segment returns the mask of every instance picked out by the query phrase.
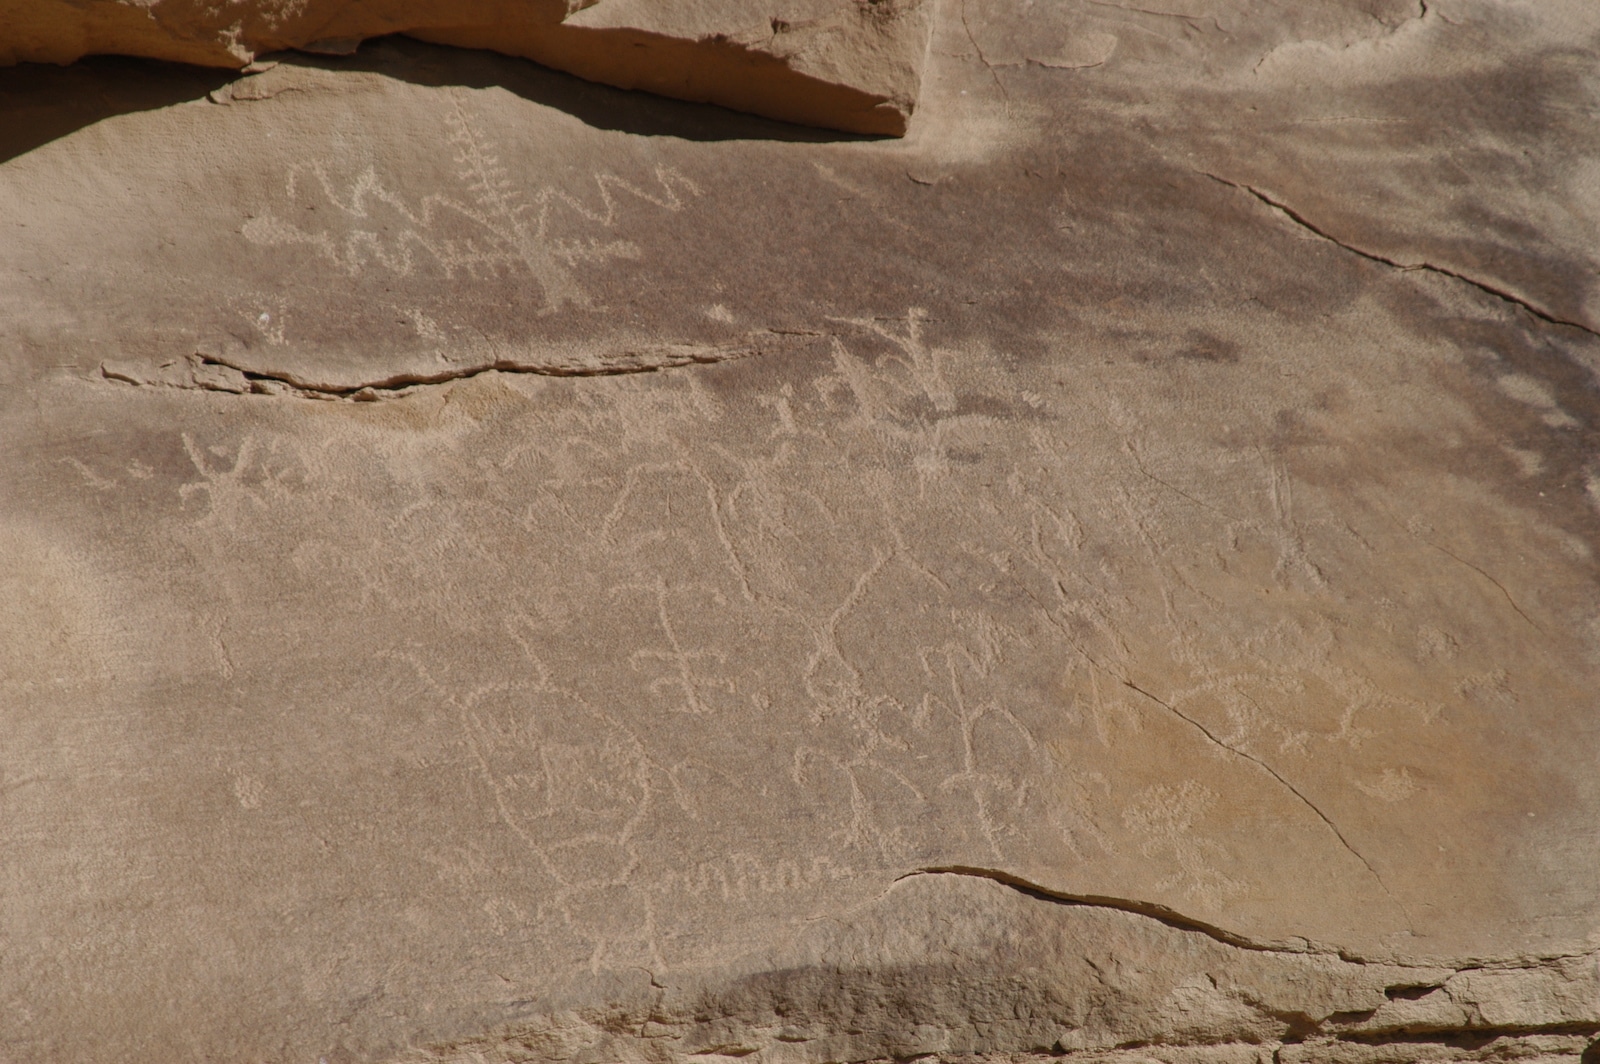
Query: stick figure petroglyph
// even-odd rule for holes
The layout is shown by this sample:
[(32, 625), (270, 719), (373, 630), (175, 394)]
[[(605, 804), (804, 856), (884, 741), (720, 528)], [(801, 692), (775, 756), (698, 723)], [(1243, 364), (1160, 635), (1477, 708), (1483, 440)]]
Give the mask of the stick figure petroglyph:
[(636, 669), (643, 661), (662, 661), (669, 666), (669, 673), (649, 683), (650, 692), (659, 695), (664, 688), (675, 687), (683, 693), (679, 711), (700, 715), (714, 712), (714, 708), (706, 699), (706, 694), (714, 689), (733, 694), (736, 689), (732, 680), (708, 676), (699, 670), (697, 662), (711, 659), (726, 665), (728, 655), (720, 650), (690, 649), (685, 647), (674, 623), (669, 605), (669, 587), (663, 578), (659, 577), (652, 587), (630, 585), (625, 589), (650, 592), (656, 599), (658, 623), (669, 647), (665, 650), (640, 649), (632, 652), (631, 661)]

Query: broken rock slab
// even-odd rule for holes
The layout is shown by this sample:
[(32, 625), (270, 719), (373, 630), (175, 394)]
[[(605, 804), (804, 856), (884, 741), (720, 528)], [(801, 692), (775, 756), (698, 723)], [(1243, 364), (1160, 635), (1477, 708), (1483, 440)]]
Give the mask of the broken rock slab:
[(776, 119), (866, 134), (902, 135), (915, 104), (931, 25), (931, 4), (923, 0), (713, 0), (667, 5), (629, 0), (391, 0), (358, 4), (335, 0), (260, 0), (222, 5), (189, 0), (94, 0), (82, 4), (61, 0), (0, 0), (0, 64), (23, 62), (67, 63), (89, 54), (121, 54), (240, 69), (262, 54), (288, 49), (348, 55), (366, 38), (403, 32), (434, 42), (486, 49), (527, 58), (602, 83), (726, 106)]

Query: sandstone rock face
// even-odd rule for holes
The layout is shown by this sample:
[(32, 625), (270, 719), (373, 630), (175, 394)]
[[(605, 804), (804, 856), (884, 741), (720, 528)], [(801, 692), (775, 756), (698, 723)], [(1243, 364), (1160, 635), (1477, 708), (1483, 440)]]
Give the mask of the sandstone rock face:
[(520, 56), (606, 84), (718, 104), (783, 120), (869, 134), (902, 134), (916, 99), (931, 21), (930, 0), (696, 0), (668, 5), (638, 0), (406, 0), (356, 3), (345, 0), (237, 0), (224, 4), (187, 0), (0, 0), (0, 62), (67, 62), (91, 54), (133, 55), (222, 67), (242, 68), (261, 54), (289, 48), (349, 54), (366, 38), (397, 33)]
[(243, 75), (114, 58), (0, 72), (0, 1061), (492, 1061), (813, 1064), (922, 1057), (1113, 1064), (1363, 1064), (1530, 1060), (1593, 1064), (1600, 1031), (1600, 568), (1600, 213), (1592, 3), (1186, 0), (1157, 6), (1001, 1), (940, 7), (919, 106), (906, 138), (866, 141), (601, 86), (512, 58), (392, 37), (343, 57), (292, 55)]

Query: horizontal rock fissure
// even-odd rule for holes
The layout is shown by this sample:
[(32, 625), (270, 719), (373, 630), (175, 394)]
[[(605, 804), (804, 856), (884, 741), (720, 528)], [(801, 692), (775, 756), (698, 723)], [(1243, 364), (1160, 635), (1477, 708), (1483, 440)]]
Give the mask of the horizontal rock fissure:
[(209, 354), (196, 354), (154, 368), (110, 361), (100, 365), (103, 378), (132, 385), (259, 395), (283, 395), (322, 400), (372, 401), (403, 396), (418, 388), (457, 382), (493, 372), (555, 377), (600, 377), (633, 375), (691, 366), (719, 364), (768, 353), (777, 347), (798, 346), (793, 338), (805, 341), (823, 334), (810, 332), (770, 330), (770, 335), (778, 339), (777, 344), (746, 344), (734, 346), (667, 345), (613, 355), (597, 363), (566, 363), (497, 358), (434, 373), (398, 373), (346, 383), (315, 381), (295, 372), (248, 366), (240, 360)]
[(1364, 259), (1406, 272), (1424, 271), (1456, 280), (1504, 302), (1515, 305), (1534, 317), (1548, 324), (1575, 329), (1600, 339), (1600, 332), (1582, 323), (1561, 317), (1504, 289), (1452, 269), (1427, 262), (1406, 263), (1347, 243), (1313, 222), (1292, 207), (1249, 184), (1230, 180), (1208, 171), (1195, 171), (1218, 183), (1245, 193), (1308, 232)]
[(1453, 1048), (1476, 1048), (1500, 1038), (1517, 1038), (1535, 1035), (1555, 1035), (1564, 1034), (1585, 1037), (1600, 1035), (1600, 1023), (1554, 1023), (1545, 1025), (1489, 1025), (1466, 1028), (1448, 1028), (1369, 1032), (1342, 1032), (1334, 1035), (1334, 1040), (1365, 1045), (1398, 1045), (1402, 1044), (1447, 1046)]
[[(1160, 1049), (1170, 1052), (1203, 1051), (1208, 1055), (1177, 1059), (1198, 1061), (1234, 1060), (1233, 1050), (1249, 1055), (1243, 1059), (1284, 1061), (1283, 1050), (1292, 1048), (1303, 1051), (1294, 1060), (1305, 1060), (1304, 1052), (1351, 1043), (1335, 1038), (1315, 1038), (1264, 1043), (1241, 1041), (1209, 1042), (1160, 1042), (1138, 1041), (1106, 1049), (1073, 1050), (1064, 1052), (982, 1053), (962, 1057), (971, 1064), (993, 1061), (997, 1064), (1022, 1064), (1026, 1062), (1067, 1062), (1082, 1060), (1096, 1064), (1151, 1064), (1150, 1050)], [(1459, 1044), (1446, 1041), (1423, 1039), (1403, 1039), (1361, 1044), (1376, 1050), (1386, 1046), (1469, 1051), (1486, 1048), (1503, 1039), (1526, 1038), (1530, 1036), (1497, 1034), (1482, 1040)], [(1537, 1046), (1516, 1045), (1506, 1048), (1508, 1055), (1487, 1058), (1496, 1060), (1533, 1059), (1538, 1064), (1554, 1064), (1563, 1060), (1591, 1064), (1600, 1057), (1594, 1056), (1594, 1046), (1582, 1055), (1570, 1052), (1554, 1055)], [(838, 1062), (842, 1064), (881, 1064), (919, 1059), (937, 1059), (940, 1054), (923, 1054), (918, 1056), (871, 1058)], [(1431, 1058), (1445, 1064), (1457, 1060), (1485, 1058)], [(1381, 1058), (1384, 1064), (1390, 1064), (1388, 1058)]]
[(203, 364), (219, 366), (239, 372), (248, 380), (283, 384), (300, 392), (339, 398), (355, 398), (364, 392), (403, 392), (413, 388), (465, 380), (491, 372), (567, 377), (617, 376), (652, 372), (689, 365), (705, 365), (747, 357), (755, 352), (748, 349), (727, 350), (711, 348), (700, 352), (685, 353), (681, 358), (656, 362), (590, 366), (567, 366), (521, 362), (511, 359), (501, 359), (436, 374), (399, 374), (349, 385), (329, 385), (308, 381), (294, 374), (253, 369), (213, 356), (203, 357)]
[(947, 865), (921, 868), (904, 874), (897, 881), (923, 875), (959, 875), (991, 880), (1043, 901), (1061, 904), (1112, 909), (1146, 917), (1175, 929), (1199, 933), (1234, 948), (1273, 953), (1324, 953), (1357, 963), (1366, 963), (1366, 959), (1350, 955), (1332, 948), (1316, 946), (1308, 942), (1303, 945), (1256, 941), (1204, 921), (1187, 916), (1158, 903), (1096, 895), (1073, 894), (1056, 891), (1006, 871), (975, 866)]
[[(1370, 956), (1301, 938), (1277, 942), (1256, 940), (1154, 902), (1103, 895), (1077, 894), (1056, 890), (1002, 869), (965, 865), (939, 865), (915, 869), (896, 878), (897, 883), (917, 876), (938, 875), (966, 876), (994, 881), (1035, 899), (1057, 904), (1110, 909), (1146, 917), (1174, 929), (1202, 934), (1220, 943), (1240, 949), (1266, 953), (1319, 955), (1358, 965), (1386, 964), (1401, 968), (1446, 969), (1461, 972), (1535, 967), (1594, 955), (1590, 953), (1569, 953), (1447, 960)], [(1410, 997), (1415, 990), (1417, 998), (1442, 987), (1442, 983), (1431, 981), (1417, 984), (1398, 984), (1390, 989), (1393, 997)]]

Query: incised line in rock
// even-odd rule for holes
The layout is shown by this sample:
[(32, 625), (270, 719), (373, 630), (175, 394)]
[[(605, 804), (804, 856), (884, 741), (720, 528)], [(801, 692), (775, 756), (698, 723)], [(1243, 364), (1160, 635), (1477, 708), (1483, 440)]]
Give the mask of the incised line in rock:
[(1542, 634), (1544, 630), (1524, 612), (1503, 584), (1485, 570), (1445, 547), (1425, 537), (1417, 536), (1425, 543), (1478, 574), (1495, 586), (1505, 598), (1511, 608), (1529, 624)]
[(1139, 686), (1130, 679), (1121, 678), (1125, 686), (1166, 709), (1170, 713), (1189, 724), (1217, 746), (1256, 765), (1275, 779), (1318, 817), (1333, 833), (1345, 849), (1358, 859), (1373, 877), (1385, 894), (1411, 922), (1410, 914), (1403, 903), (1393, 895), (1376, 869), (1348, 840), (1339, 827), (1302, 792), (1269, 764), (1248, 752), (1226, 743), (1209, 730), (1204, 724)]
[(1140, 474), (1155, 483), (1171, 491), (1194, 504), (1234, 522), (1243, 522), (1240, 518), (1226, 512), (1214, 505), (1206, 502), (1149, 471), (1132, 440), (1124, 440), (1124, 448), (1133, 460), (1136, 468)]
[(1387, 507), (1379, 503), (1379, 507), (1392, 522), (1409, 535), (1443, 554), (1476, 573), (1498, 589), (1509, 605), (1520, 617), (1537, 631), (1544, 635), (1544, 629), (1521, 608), (1504, 584), (1484, 569), (1440, 544), (1407, 526)]
[(1108, 0), (1085, 0), (1091, 5), (1116, 9), (1152, 17), (1165, 18), (1181, 21), (1192, 29), (1198, 29), (1202, 22), (1209, 20), (1218, 33), (1226, 33), (1216, 16), (1210, 13), (1198, 16), (1133, 6)]
[[(1046, 621), (1066, 636), (1069, 643), (1092, 667), (1106, 673), (1137, 693), (1159, 705), (1197, 730), (1215, 745), (1254, 764), (1272, 777), (1324, 822), (1344, 847), (1363, 864), (1384, 892), (1406, 918), (1408, 925), (1412, 922), (1407, 907), (1394, 896), (1372, 864), (1352, 846), (1334, 822), (1330, 819), (1297, 788), (1268, 764), (1257, 757), (1224, 742), (1198, 721), (1124, 677), (1102, 665), (1073, 639), (1070, 633), (1037, 598), (1033, 599), (1044, 614)], [(1058, 579), (1056, 588), (1064, 597), (1068, 594)], [(1031, 599), (1035, 597), (1024, 589)]]
[(1600, 339), (1600, 332), (1581, 323), (1559, 317), (1506, 290), (1451, 269), (1427, 262), (1405, 263), (1346, 243), (1311, 221), (1293, 208), (1251, 185), (1230, 180), (1206, 171), (1196, 170), (1199, 174), (1226, 186), (1244, 192), (1314, 235), (1365, 259), (1406, 272), (1425, 271), (1451, 278), (1471, 286), (1486, 294), (1519, 307), (1536, 318), (1549, 324), (1573, 328)]
[[(960, 0), (960, 20), (967, 39), (972, 46), (979, 61), (986, 69), (1000, 91), (1005, 104), (1005, 108), (1009, 112), (1010, 105), (1009, 92), (992, 64), (987, 58), (981, 46), (978, 42), (970, 26), (967, 15), (966, 0)], [(917, 181), (916, 177), (911, 180)]]

